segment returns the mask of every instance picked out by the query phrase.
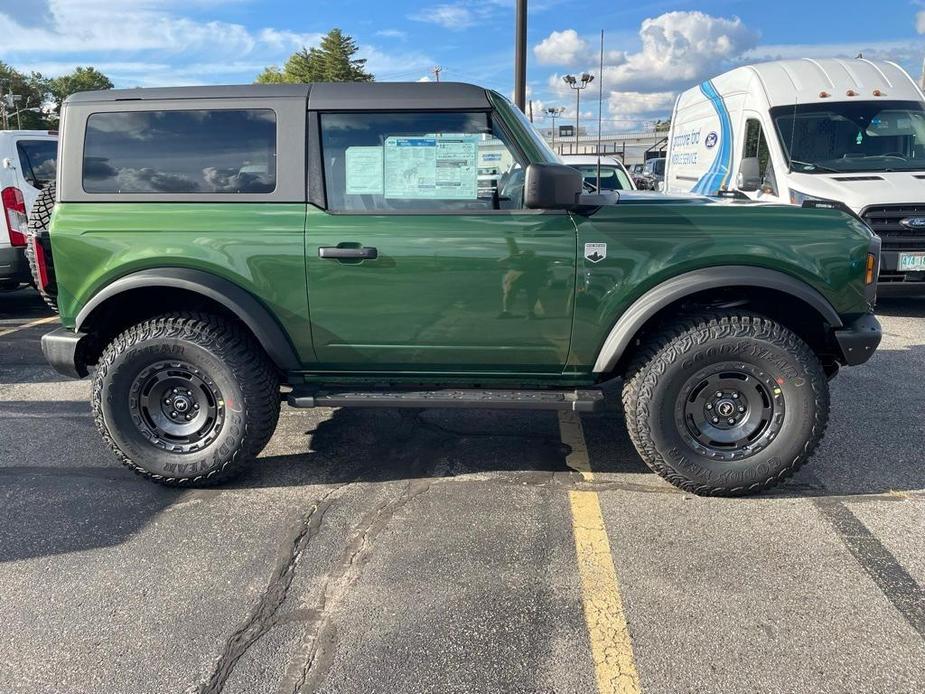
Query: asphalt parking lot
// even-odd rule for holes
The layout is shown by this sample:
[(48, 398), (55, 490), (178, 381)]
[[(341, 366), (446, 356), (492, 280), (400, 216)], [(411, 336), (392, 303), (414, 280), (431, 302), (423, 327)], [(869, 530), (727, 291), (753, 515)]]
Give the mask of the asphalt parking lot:
[(208, 490), (168, 490), (144, 481), (117, 464), (98, 436), (88, 412), (89, 383), (64, 380), (44, 364), (38, 340), (51, 326), (41, 302), (27, 291), (0, 295), (0, 692), (588, 692), (593, 691), (700, 692), (925, 692), (925, 298), (883, 299), (880, 312), (886, 335), (879, 354), (865, 367), (844, 370), (833, 384), (833, 413), (827, 437), (809, 466), (774, 493), (747, 499), (705, 499), (683, 494), (647, 471), (628, 442), (615, 396), (604, 412), (575, 421), (548, 413), (427, 411), (406, 417), (387, 410), (284, 410), (278, 432), (254, 468), (234, 485)]

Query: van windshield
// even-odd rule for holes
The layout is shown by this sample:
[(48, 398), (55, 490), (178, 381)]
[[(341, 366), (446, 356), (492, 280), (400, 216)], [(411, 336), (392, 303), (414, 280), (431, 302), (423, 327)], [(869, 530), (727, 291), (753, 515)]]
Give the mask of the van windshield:
[(783, 150), (793, 171), (801, 173), (882, 172), (925, 170), (925, 109), (920, 101), (857, 101), (775, 107), (771, 112)]

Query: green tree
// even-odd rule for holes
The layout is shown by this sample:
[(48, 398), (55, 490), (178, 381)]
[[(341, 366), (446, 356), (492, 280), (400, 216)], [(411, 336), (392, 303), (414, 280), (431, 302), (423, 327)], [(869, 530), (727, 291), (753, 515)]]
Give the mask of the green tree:
[(58, 117), (62, 103), (66, 97), (78, 92), (112, 89), (114, 85), (108, 77), (93, 67), (85, 67), (77, 66), (73, 72), (47, 80), (49, 96), (54, 100), (54, 118)]
[(353, 38), (345, 34), (338, 28), (334, 28), (324, 36), (318, 48), (303, 48), (292, 55), (282, 67), (272, 66), (265, 69), (255, 80), (260, 83), (300, 83), (323, 82), (343, 82), (347, 81), (368, 82), (374, 80), (374, 76), (366, 71), (366, 59), (354, 57), (359, 49)]
[[(41, 110), (37, 112), (28, 109), (42, 109), (46, 100), (47, 82), (40, 74), (34, 72), (29, 75), (25, 75), (6, 64), (0, 61), (0, 91), (4, 95), (17, 95), (21, 98), (16, 102), (13, 108), (7, 108), (8, 118), (8, 127), (12, 129), (20, 127), (24, 129), (46, 129), (49, 125), (46, 114)], [(13, 115), (16, 111), (20, 111), (18, 118)]]

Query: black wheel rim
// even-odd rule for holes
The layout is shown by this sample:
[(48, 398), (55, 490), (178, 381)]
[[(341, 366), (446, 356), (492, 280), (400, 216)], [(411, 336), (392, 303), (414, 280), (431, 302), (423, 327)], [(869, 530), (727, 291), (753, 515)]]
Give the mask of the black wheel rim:
[(676, 423), (683, 438), (697, 453), (720, 460), (739, 460), (755, 454), (767, 447), (778, 435), (784, 423), (785, 405), (782, 387), (772, 377), (752, 365), (740, 363), (715, 364), (699, 372), (687, 380), (680, 392), (675, 414)]
[(141, 371), (131, 384), (129, 404), (133, 421), (143, 436), (155, 446), (171, 452), (188, 453), (201, 450), (215, 440), (221, 430), (225, 416), (225, 404), (221, 393), (212, 380), (198, 368), (182, 361), (171, 361), (152, 364)]

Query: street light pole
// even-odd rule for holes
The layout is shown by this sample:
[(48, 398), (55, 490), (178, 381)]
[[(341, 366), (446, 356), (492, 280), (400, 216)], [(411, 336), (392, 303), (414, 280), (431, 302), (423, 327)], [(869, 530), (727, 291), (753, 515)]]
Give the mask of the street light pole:
[(550, 116), (552, 120), (552, 148), (554, 152), (555, 150), (556, 122), (556, 118), (560, 116), (564, 112), (565, 108), (561, 107), (550, 106), (545, 109), (546, 114)]
[(524, 111), (527, 104), (527, 0), (517, 0), (517, 7), (514, 31), (514, 102), (520, 110)]
[(569, 74), (564, 76), (563, 79), (569, 87), (576, 91), (576, 130), (575, 134), (576, 150), (576, 154), (580, 153), (578, 150), (580, 146), (580, 92), (585, 88), (594, 80), (594, 76), (588, 73), (582, 73), (579, 78)]

